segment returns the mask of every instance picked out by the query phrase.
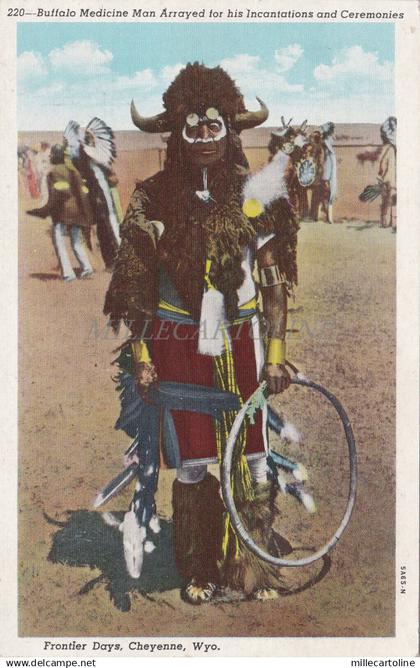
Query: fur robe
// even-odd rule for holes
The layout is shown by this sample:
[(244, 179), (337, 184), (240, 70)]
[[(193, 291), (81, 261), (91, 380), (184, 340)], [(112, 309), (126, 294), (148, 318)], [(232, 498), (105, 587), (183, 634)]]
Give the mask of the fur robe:
[[(238, 314), (237, 290), (243, 282), (242, 249), (259, 234), (275, 233), (277, 245), (277, 263), (287, 282), (290, 291), (297, 282), (296, 251), (298, 225), (292, 208), (287, 200), (282, 198), (272, 202), (258, 218), (248, 219), (242, 211), (242, 194), (245, 178), (240, 170), (230, 167), (227, 160), (222, 160), (213, 171), (209, 170), (208, 186), (214, 200), (205, 204), (195, 195), (195, 191), (202, 189), (201, 171), (178, 170), (170, 166), (137, 186), (132, 196), (121, 229), (122, 242), (119, 251), (113, 276), (106, 296), (104, 313), (108, 314), (115, 330), (122, 319), (128, 325), (134, 335), (140, 337), (145, 321), (153, 318), (158, 304), (158, 267), (163, 266), (187, 309), (195, 319), (199, 321), (206, 258), (212, 259), (211, 281), (224, 295), (228, 320), (233, 320)], [(158, 241), (152, 221), (161, 221), (166, 228)]]

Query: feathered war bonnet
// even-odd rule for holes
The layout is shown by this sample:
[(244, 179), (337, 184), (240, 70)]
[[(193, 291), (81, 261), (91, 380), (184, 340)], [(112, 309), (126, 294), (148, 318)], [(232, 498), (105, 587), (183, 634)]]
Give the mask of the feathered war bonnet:
[(329, 121), (320, 126), (320, 130), (322, 135), (322, 138), (327, 138), (332, 135), (335, 131), (335, 126), (333, 122)]
[(389, 143), (395, 147), (396, 147), (397, 120), (397, 118), (392, 116), (387, 118), (380, 128), (381, 138), (384, 143)]

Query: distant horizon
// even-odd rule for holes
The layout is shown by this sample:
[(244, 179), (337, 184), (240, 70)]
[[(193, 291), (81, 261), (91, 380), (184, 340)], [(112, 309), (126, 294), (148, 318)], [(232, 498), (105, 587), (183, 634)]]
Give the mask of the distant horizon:
[[(381, 123), (365, 123), (351, 122), (349, 123), (336, 123), (335, 144), (338, 145), (344, 139), (341, 135), (345, 130), (346, 126), (350, 126), (351, 128), (360, 127), (360, 131), (368, 127), (377, 130), (377, 137), (345, 137), (350, 140), (343, 145), (350, 145), (360, 139), (365, 146), (380, 144), (381, 142), (379, 131)], [(165, 144), (160, 135), (156, 134), (144, 133), (134, 127), (127, 129), (119, 129), (111, 128), (116, 136), (121, 133), (132, 134), (138, 137), (139, 142), (147, 144), (149, 148), (158, 147), (164, 148)], [(252, 136), (269, 134), (279, 126), (275, 125), (264, 125), (253, 129), (244, 131), (241, 135), (241, 139), (244, 146), (249, 146), (258, 145), (258, 143), (250, 142)], [(63, 128), (59, 129), (39, 130), (18, 130), (18, 139), (23, 134), (33, 135), (44, 135), (48, 134), (59, 135), (63, 135)], [(320, 127), (316, 124), (308, 122), (308, 129)]]
[(310, 112), (314, 126), (332, 120), (338, 123), (380, 123), (394, 113), (394, 25), (390, 23), (301, 23), (207, 23), (63, 23), (47, 22), (40, 24), (25, 22), (17, 25), (18, 127), (44, 131), (50, 128), (64, 128), (70, 118), (85, 126), (93, 116), (100, 116), (111, 126), (123, 131), (132, 129), (129, 108), (132, 97), (142, 115), (153, 115), (162, 111), (162, 95), (184, 64), (197, 60), (210, 66), (221, 65), (237, 83), (250, 110), (258, 107), (256, 96), (261, 97), (270, 109), (270, 127), (280, 126), (282, 115), (300, 125)]

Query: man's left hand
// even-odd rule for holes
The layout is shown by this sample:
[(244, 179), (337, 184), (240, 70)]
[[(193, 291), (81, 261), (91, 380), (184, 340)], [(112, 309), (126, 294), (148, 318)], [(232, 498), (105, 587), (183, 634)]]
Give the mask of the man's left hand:
[(270, 394), (277, 394), (282, 392), (289, 387), (291, 379), (289, 373), (284, 365), (267, 363), (264, 365), (263, 376), (263, 380), (266, 380), (267, 384), (267, 388)]

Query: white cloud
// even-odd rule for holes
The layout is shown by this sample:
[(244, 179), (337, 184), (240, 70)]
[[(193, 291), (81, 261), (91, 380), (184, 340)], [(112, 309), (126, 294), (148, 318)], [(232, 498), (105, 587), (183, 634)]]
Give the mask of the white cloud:
[(260, 56), (254, 56), (247, 54), (238, 54), (233, 57), (222, 60), (220, 64), (222, 68), (227, 69), (231, 73), (237, 75), (243, 73), (247, 73), (255, 71), (259, 66), (260, 60)]
[(220, 65), (235, 79), (239, 87), (245, 96), (251, 96), (275, 93), (298, 93), (302, 92), (304, 88), (302, 84), (290, 84), (283, 75), (277, 73), (262, 66), (260, 57), (247, 54), (238, 54), (232, 58), (228, 58), (221, 61)]
[(58, 82), (54, 82), (46, 86), (40, 88), (36, 90), (36, 96), (40, 97), (49, 96), (53, 96), (59, 93), (61, 94), (65, 92), (66, 88), (63, 83)]
[(19, 55), (17, 59), (17, 71), (18, 77), (21, 81), (30, 79), (36, 77), (36, 78), (41, 77), (47, 74), (47, 69), (42, 55), (38, 52), (26, 51)]
[(299, 44), (295, 43), (283, 48), (276, 50), (274, 56), (280, 72), (285, 72), (291, 69), (299, 59), (300, 59), (304, 52), (303, 48)]
[(135, 72), (132, 77), (128, 76), (119, 76), (114, 81), (109, 83), (109, 89), (115, 90), (132, 89), (136, 89), (149, 90), (156, 85), (156, 79), (151, 69), (150, 68)]
[(169, 85), (174, 79), (179, 72), (185, 65), (178, 63), (174, 65), (169, 65), (162, 68), (159, 74), (161, 80), (164, 85)]
[(388, 61), (380, 62), (377, 53), (369, 52), (364, 51), (361, 46), (355, 45), (348, 48), (344, 49), (334, 56), (331, 65), (321, 64), (314, 69), (314, 76), (318, 81), (328, 83), (336, 83), (346, 81), (353, 79), (368, 78), (372, 80), (391, 80), (393, 76), (393, 65)]
[[(115, 129), (133, 129), (130, 114), (130, 100), (134, 97), (139, 113), (148, 116), (162, 111), (162, 94), (183, 66), (179, 63), (159, 68), (149, 68), (129, 74), (112, 72), (112, 55), (91, 42), (84, 49), (76, 48), (82, 42), (76, 42), (57, 49), (44, 59), (39, 53), (27, 52), (19, 57), (20, 76), (26, 79), (19, 84), (19, 120), (21, 129), (63, 129), (70, 118), (74, 118), (84, 125), (96, 114), (102, 117)], [(337, 122), (379, 122), (393, 113), (392, 63), (379, 60), (377, 54), (366, 52), (359, 46), (352, 46), (335, 54), (330, 63), (319, 64), (314, 71), (314, 80), (306, 88), (288, 73), (292, 60), (302, 56), (299, 45), (292, 44), (273, 53), (271, 61), (267, 63), (257, 55), (243, 53), (227, 58), (220, 63), (236, 81), (245, 98), (245, 104), (250, 109), (257, 109), (256, 95), (263, 99), (271, 112), (266, 125), (279, 126), (281, 115), (294, 118), (293, 123), (298, 124), (308, 117), (310, 123), (318, 124), (330, 120)], [(92, 76), (89, 80), (84, 76), (68, 77), (64, 67), (57, 68), (65, 56), (69, 57), (68, 70), (74, 69), (71, 53), (79, 52), (78, 68), (84, 66), (87, 74), (95, 73), (86, 55), (93, 56), (93, 66), (102, 70), (102, 76)], [(57, 69), (52, 69), (52, 61), (56, 62)], [(49, 70), (51, 76), (41, 79)], [(288, 71), (278, 71), (288, 66)]]
[(90, 76), (98, 74), (108, 73), (111, 70), (108, 67), (113, 58), (113, 54), (109, 50), (104, 50), (97, 44), (89, 40), (81, 40), (67, 43), (61, 48), (54, 49), (50, 52), (48, 57), (53, 69), (73, 74)]

